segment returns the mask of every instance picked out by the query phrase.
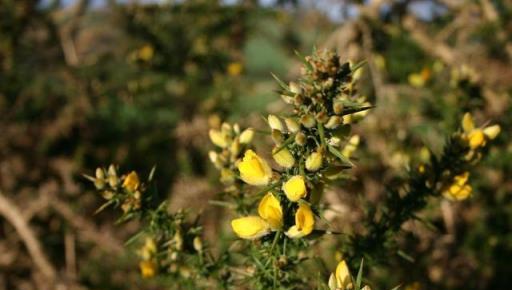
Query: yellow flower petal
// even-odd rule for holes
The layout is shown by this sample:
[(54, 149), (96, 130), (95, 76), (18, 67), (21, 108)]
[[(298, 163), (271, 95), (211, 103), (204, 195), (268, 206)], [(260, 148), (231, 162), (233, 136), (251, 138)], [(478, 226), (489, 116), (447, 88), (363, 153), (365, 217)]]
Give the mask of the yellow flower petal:
[(462, 127), (465, 132), (469, 132), (473, 130), (474, 128), (474, 122), (472, 116), (469, 112), (468, 112), (464, 114), (462, 121)]
[(240, 135), (239, 139), (241, 144), (247, 144), (251, 143), (252, 140), (254, 135), (254, 130), (251, 128), (247, 128), (249, 129), (244, 130)]
[(468, 143), (471, 149), (475, 149), (481, 147), (485, 145), (485, 136), (482, 130), (480, 129), (476, 129), (470, 132), (468, 136)]
[(268, 223), (260, 217), (256, 216), (248, 216), (232, 220), (231, 224), (232, 228), (236, 235), (240, 237), (240, 238), (253, 240), (262, 237), (270, 232), (270, 227)]
[(313, 230), (315, 221), (314, 220), (314, 216), (312, 211), (309, 205), (305, 204), (300, 204), (295, 215), (295, 225), (289, 228), (285, 235), (291, 238), (300, 238), (309, 235)]
[(267, 185), (269, 182), (272, 175), (272, 171), (270, 167), (265, 160), (264, 160), (251, 150), (247, 150), (244, 155), (243, 160), (238, 164), (238, 168), (240, 172), (240, 176), (243, 181), (251, 185), (260, 186)]
[(133, 171), (129, 173), (125, 178), (122, 186), (126, 189), (131, 192), (135, 192), (136, 191), (140, 184), (139, 178), (136, 172), (134, 171)]
[(349, 270), (347, 265), (345, 261), (343, 259), (337, 266), (335, 274), (337, 284), (338, 288), (345, 289), (350, 283), (351, 285), (351, 278)]
[(442, 193), (444, 197), (450, 200), (455, 201), (460, 201), (466, 199), (471, 196), (472, 191), (472, 187), (466, 184), (468, 180), (469, 176), (469, 172), (465, 172), (459, 175), (454, 178), (454, 182), (447, 188)]
[(298, 175), (291, 177), (288, 181), (284, 183), (282, 188), (285, 193), (285, 194), (289, 200), (295, 202), (299, 200), (300, 199), (305, 197), (307, 193), (304, 177), (300, 176), (301, 175)]
[(277, 116), (270, 114), (267, 119), (268, 121), (268, 123), (272, 130), (277, 130), (281, 132), (284, 130), (283, 125), (281, 121)]
[(258, 209), (258, 214), (259, 212), (260, 217), (267, 221), (273, 230), (277, 230), (281, 228), (283, 224), (283, 214), (281, 206), (279, 200), (269, 191), (263, 198), (260, 202)]
[(147, 261), (142, 261), (139, 263), (139, 267), (142, 275), (144, 278), (150, 278), (155, 276), (156, 275), (157, 267), (156, 263), (153, 261), (145, 260)]
[(221, 131), (213, 129), (210, 129), (209, 132), (209, 136), (212, 143), (219, 147), (224, 148), (225, 148), (228, 146), (228, 142), (227, 138)]
[(495, 139), (500, 132), (501, 131), (501, 127), (498, 125), (492, 125), (494, 126), (490, 126), (483, 129), (483, 132), (487, 138), (491, 140)]

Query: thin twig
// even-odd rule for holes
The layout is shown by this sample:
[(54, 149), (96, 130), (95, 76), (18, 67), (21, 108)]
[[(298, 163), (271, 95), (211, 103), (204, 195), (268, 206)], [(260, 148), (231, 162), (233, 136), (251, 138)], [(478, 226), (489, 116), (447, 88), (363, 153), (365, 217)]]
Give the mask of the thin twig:
[(55, 282), (56, 276), (56, 271), (44, 253), (43, 253), (41, 245), (39, 241), (36, 237), (23, 217), (17, 206), (12, 202), (0, 191), (0, 213), (15, 229), (24, 243), (37, 268), (38, 268), (48, 281), (52, 283)]

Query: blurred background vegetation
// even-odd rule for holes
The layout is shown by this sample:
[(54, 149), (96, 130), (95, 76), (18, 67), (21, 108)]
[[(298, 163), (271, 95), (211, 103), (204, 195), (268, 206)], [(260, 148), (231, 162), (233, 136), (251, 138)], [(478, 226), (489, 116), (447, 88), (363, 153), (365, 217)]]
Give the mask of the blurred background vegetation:
[[(363, 208), (355, 206), (362, 195), (377, 206), (389, 185), (399, 184), (407, 174), (407, 170), (428, 158), (428, 148), (438, 154), (448, 134), (456, 129), (463, 112), (472, 111), (480, 123), (491, 122), (500, 124), (503, 130), (482, 166), (472, 174), (473, 198), (459, 204), (435, 200), (418, 221), (405, 224), (399, 240), (403, 253), (390, 253), (385, 265), (369, 265), (367, 278), (379, 289), (388, 289), (400, 283), (407, 289), (509, 289), (512, 266), (512, 145), (510, 141), (512, 120), (512, 4), (506, 0), (372, 1), (252, 0), (228, 1), (202, 0), (174, 1), (0, 0), (0, 289), (51, 289), (44, 281), (50, 276), (58, 276), (64, 289), (160, 289), (165, 281), (140, 279), (132, 251), (123, 251), (123, 242), (138, 229), (135, 222), (116, 227), (113, 212), (106, 211), (93, 216), (101, 201), (80, 175), (112, 162), (124, 169), (148, 173), (155, 164), (157, 185), (162, 200), (169, 199), (171, 209), (191, 207), (204, 213), (205, 231), (212, 244), (218, 236), (231, 239), (222, 211), (206, 204), (220, 189), (215, 172), (207, 160), (209, 127), (220, 119), (239, 122), (245, 126), (263, 128), (262, 114), (281, 111), (284, 106), (277, 95), (271, 72), (289, 81), (298, 75), (299, 63), (294, 51), (308, 55), (314, 47), (336, 49), (344, 59), (367, 60), (360, 88), (376, 106), (356, 130), (362, 138), (353, 180), (329, 189), (326, 196), (331, 208), (327, 217), (340, 232), (360, 232)], [(334, 265), (333, 254), (341, 245), (328, 240), (318, 253)], [(265, 136), (258, 143), (269, 142)]]

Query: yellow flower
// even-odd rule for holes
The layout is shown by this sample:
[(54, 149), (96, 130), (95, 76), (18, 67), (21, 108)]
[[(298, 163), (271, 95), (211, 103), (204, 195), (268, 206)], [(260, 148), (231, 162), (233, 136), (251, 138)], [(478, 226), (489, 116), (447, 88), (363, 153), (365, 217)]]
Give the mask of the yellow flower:
[(308, 156), (305, 162), (305, 166), (307, 170), (312, 171), (316, 171), (322, 166), (323, 158), (321, 150), (320, 149)]
[(233, 62), (229, 64), (227, 68), (227, 71), (230, 76), (237, 76), (241, 74), (243, 67), (241, 63), (239, 62)]
[(267, 162), (258, 156), (255, 152), (251, 150), (247, 150), (244, 155), (243, 160), (238, 164), (238, 168), (240, 172), (240, 176), (243, 181), (251, 185), (260, 186), (267, 185), (269, 182), (272, 175), (272, 171), (270, 167)]
[(281, 166), (285, 168), (291, 168), (295, 164), (295, 160), (293, 156), (290, 151), (286, 148), (282, 148), (279, 150), (276, 146), (273, 151), (273, 157), (276, 162), (277, 163)]
[(306, 196), (307, 192), (304, 177), (299, 175), (298, 175), (291, 177), (288, 181), (283, 184), (282, 188), (286, 195), (289, 200), (294, 202)]
[(248, 216), (246, 217), (238, 218), (231, 221), (231, 225), (233, 230), (240, 238), (253, 240), (262, 237), (270, 232), (270, 227), (269, 223), (265, 221), (265, 220), (258, 216)]
[(154, 55), (154, 49), (150, 44), (146, 44), (141, 48), (139, 49), (138, 54), (141, 60), (146, 61), (148, 61), (152, 59)]
[(283, 214), (281, 206), (279, 200), (269, 191), (263, 198), (260, 202), (258, 209), (258, 212), (261, 218), (262, 218), (269, 223), (270, 227), (274, 230), (280, 229), (283, 224)]
[(134, 171), (133, 171), (129, 173), (125, 178), (122, 186), (127, 190), (131, 192), (135, 192), (136, 191), (140, 184), (139, 178), (136, 172)]
[(468, 143), (469, 147), (474, 150), (478, 148), (486, 145), (487, 140), (493, 140), (500, 133), (501, 129), (499, 125), (495, 125), (486, 127), (482, 129), (483, 128), (475, 128), (475, 127), (472, 115), (470, 113), (466, 113), (463, 117), (462, 123), (462, 127), (464, 132), (463, 137)]
[(343, 259), (337, 266), (335, 273), (332, 273), (329, 279), (329, 284), (328, 282), (329, 287), (331, 290), (342, 289), (346, 289), (352, 283), (351, 280), (351, 276), (347, 265), (345, 261)]
[(220, 131), (219, 130), (211, 129), (209, 131), (209, 136), (212, 143), (219, 147), (224, 148), (226, 148), (228, 145), (229, 144), (227, 136)]
[(463, 200), (467, 198), (471, 195), (472, 190), (471, 186), (466, 184), (468, 180), (469, 174), (470, 173), (466, 172), (460, 175), (459, 175), (454, 178), (454, 182), (447, 188), (442, 193), (444, 197), (450, 200), (458, 201)]
[(299, 207), (296, 212), (295, 217), (295, 225), (289, 228), (285, 235), (291, 238), (300, 238), (309, 235), (313, 230), (314, 225), (315, 221), (314, 218), (313, 213), (309, 205), (304, 203), (299, 205)]
[(150, 278), (155, 276), (156, 275), (157, 267), (156, 263), (153, 261), (145, 260), (147, 261), (142, 261), (139, 263), (139, 267), (142, 275), (144, 278)]
[(140, 252), (140, 256), (145, 260), (148, 260), (155, 255), (157, 251), (157, 247), (155, 241), (151, 238), (147, 237), (149, 238), (146, 238), (145, 243)]
[(254, 130), (251, 128), (247, 128), (249, 129), (244, 130), (240, 135), (239, 139), (241, 144), (247, 144), (251, 143), (252, 140), (254, 135)]

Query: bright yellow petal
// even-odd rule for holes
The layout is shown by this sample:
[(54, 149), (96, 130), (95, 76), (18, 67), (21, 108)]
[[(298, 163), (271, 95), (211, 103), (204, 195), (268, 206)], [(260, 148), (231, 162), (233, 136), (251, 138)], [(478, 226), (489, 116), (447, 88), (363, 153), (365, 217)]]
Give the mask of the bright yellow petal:
[(476, 129), (470, 132), (468, 136), (469, 145), (471, 149), (475, 149), (481, 147), (485, 145), (485, 137), (484, 132), (480, 129)]
[(251, 150), (247, 150), (244, 156), (242, 161), (238, 164), (238, 168), (240, 172), (240, 176), (243, 181), (249, 184), (257, 186), (262, 186), (268, 184), (272, 175), (272, 171), (270, 167), (265, 160), (262, 159)]
[(270, 229), (269, 225), (266, 221), (261, 218), (257, 216), (249, 216), (245, 217), (239, 218), (232, 220), (231, 225), (233, 230), (240, 238), (247, 239), (251, 239), (251, 240), (259, 238), (269, 233)]
[(337, 286), (342, 289), (345, 289), (350, 283), (351, 285), (351, 278), (349, 270), (347, 265), (345, 261), (343, 260), (337, 265), (335, 277), (336, 275), (336, 278)]
[(492, 125), (494, 126), (489, 126), (483, 129), (483, 132), (487, 138), (491, 140), (495, 139), (500, 132), (501, 131), (501, 127), (498, 125)]
[(135, 171), (133, 171), (129, 173), (125, 178), (122, 186), (126, 189), (131, 192), (135, 192), (137, 189), (140, 183), (139, 177)]
[(471, 132), (474, 128), (474, 122), (472, 116), (469, 112), (468, 112), (464, 114), (462, 121), (462, 127), (465, 132)]
[(295, 225), (289, 228), (285, 235), (291, 238), (300, 238), (309, 235), (313, 231), (314, 225), (314, 216), (312, 211), (309, 205), (305, 204), (301, 204), (297, 210), (295, 217)]
[(281, 206), (279, 200), (270, 192), (263, 197), (258, 207), (258, 212), (261, 218), (262, 218), (268, 222), (273, 230), (281, 229), (283, 222), (283, 215)]
[(295, 202), (299, 200), (300, 199), (305, 197), (307, 193), (306, 185), (305, 184), (304, 177), (300, 176), (301, 175), (297, 175), (292, 177), (287, 181), (283, 184), (283, 190), (289, 200)]

